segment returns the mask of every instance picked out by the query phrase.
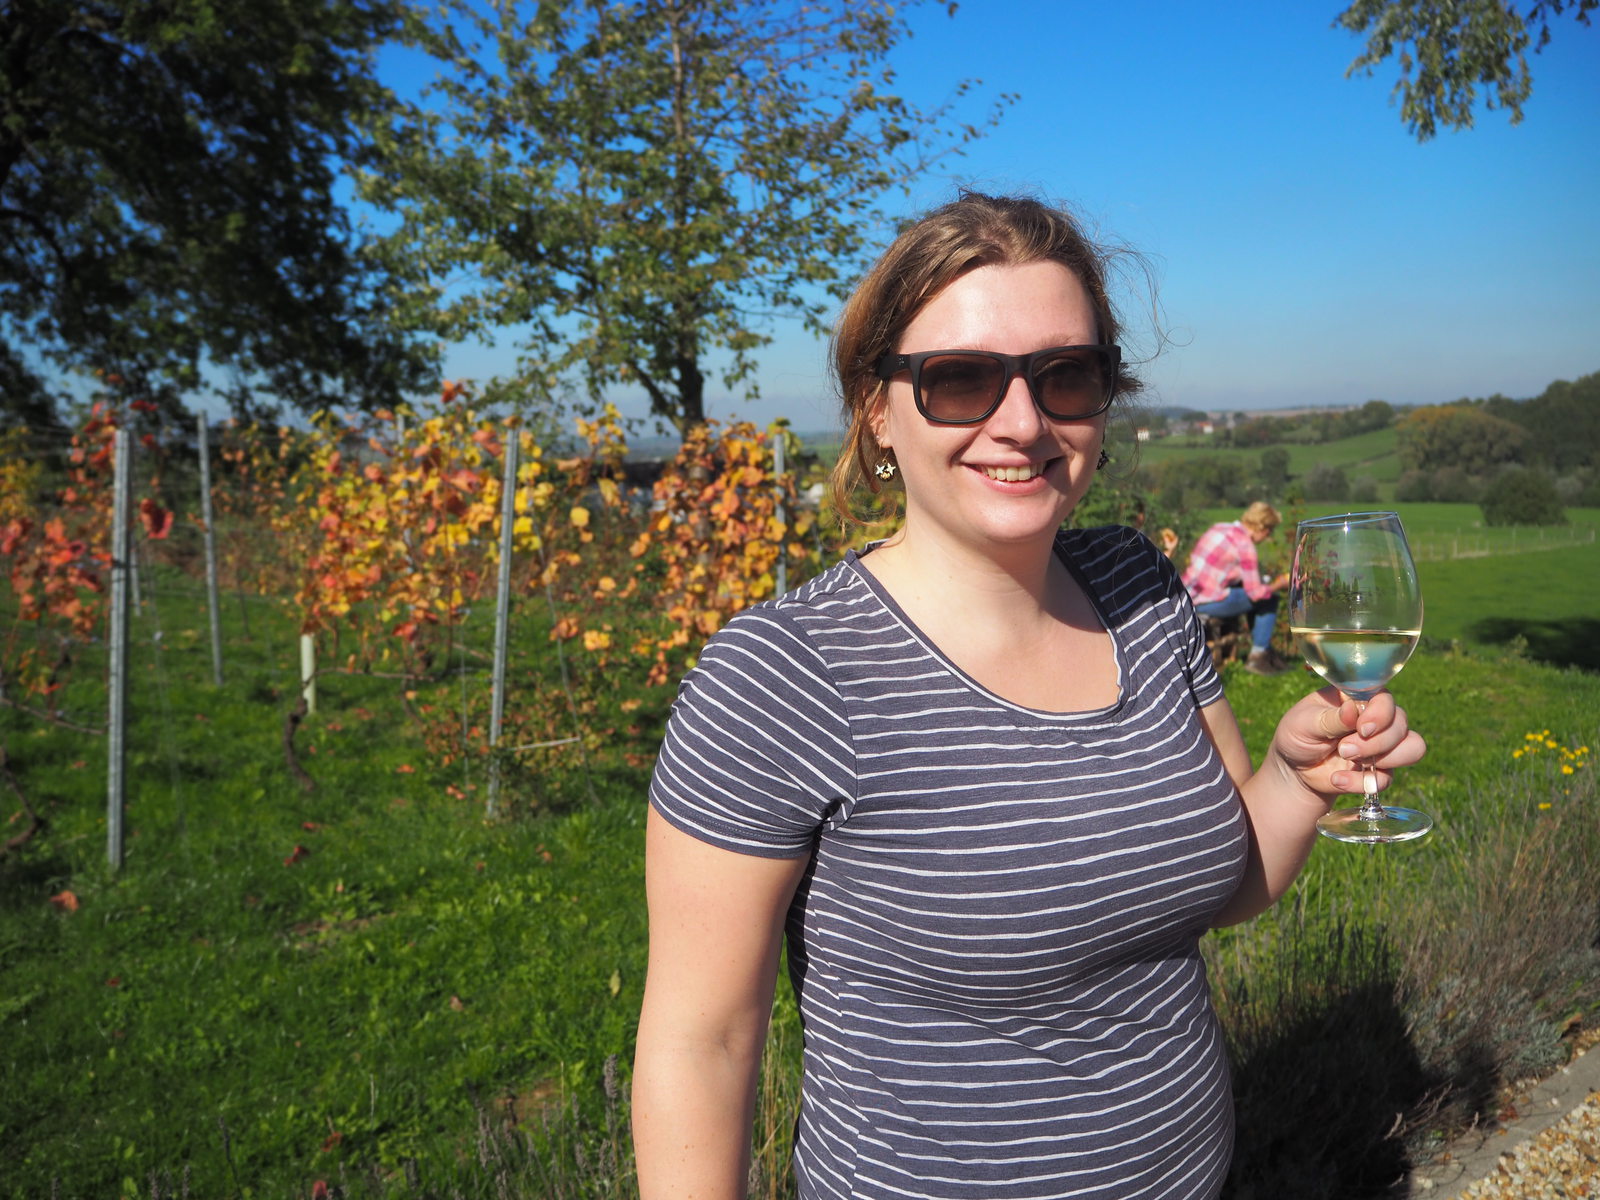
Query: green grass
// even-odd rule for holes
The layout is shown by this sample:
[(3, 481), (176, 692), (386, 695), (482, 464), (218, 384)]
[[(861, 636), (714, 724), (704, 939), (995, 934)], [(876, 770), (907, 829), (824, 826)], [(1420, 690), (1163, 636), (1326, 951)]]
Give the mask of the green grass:
[[(284, 767), (281, 726), (295, 685), (295, 630), (270, 604), (251, 607), (250, 640), (230, 604), (227, 684), (214, 689), (197, 596), (164, 589), (136, 625), (127, 863), (115, 874), (104, 863), (105, 741), (0, 710), (9, 773), (52, 827), (0, 864), (0, 1198), (149, 1196), (153, 1175), (171, 1196), (185, 1168), (195, 1196), (307, 1196), (313, 1179), (346, 1179), (350, 1195), (630, 1196), (620, 1109), (601, 1103), (605, 1061), (630, 1061), (645, 955), (641, 844), (648, 765), (672, 689), (645, 691), (627, 674), (574, 678), (595, 738), (587, 760), (568, 753), (518, 775), (498, 821), (484, 819), (482, 765), (433, 763), (394, 681), (342, 675), (321, 680), (318, 709), (296, 741), (318, 789), (302, 792)], [(1394, 1112), (1413, 1113), (1408, 1142), (1476, 1115), (1468, 1093), (1495, 1072), (1555, 1061), (1565, 1017), (1600, 1003), (1600, 965), (1573, 923), (1596, 918), (1592, 870), (1572, 884), (1571, 859), (1598, 854), (1591, 766), (1571, 781), (1550, 773), (1551, 759), (1512, 759), (1527, 733), (1547, 729), (1562, 745), (1600, 745), (1600, 675), (1554, 669), (1511, 653), (1437, 649), (1416, 655), (1395, 688), (1432, 748), (1395, 791), (1441, 820), (1429, 843), (1374, 853), (1323, 843), (1291, 898), (1273, 914), (1207, 941), (1215, 983), (1238, 1069), (1242, 1110), (1237, 1194), (1359, 1195), (1349, 1161), (1386, 1166)], [(1283, 709), (1312, 683), (1299, 673), (1264, 680), (1229, 668), (1228, 692), (1257, 756)], [(1520, 974), (1457, 1007), (1483, 1019), (1424, 1014), (1467, 953), (1516, 965)], [(549, 705), (553, 674), (540, 613), (515, 620), (519, 710)], [(472, 657), (466, 674), (419, 689), (412, 706), (422, 718), (454, 712), (462, 690), (488, 687)], [(70, 712), (89, 721), (103, 702), (96, 648), (88, 647), (69, 689)], [(766, 1188), (782, 1196), (781, 1143), (790, 1108), (765, 1106)], [(567, 1156), (559, 1172), (508, 1133), (511, 1112)], [(1344, 1160), (1304, 1141), (1308, 1130), (1339, 1131), (1355, 1119)], [(1563, 818), (1568, 832), (1526, 862), (1527, 839)], [(792, 1094), (792, 1045), (775, 1068), (774, 1095)], [(1439, 932), (1442, 912), (1476, 940), (1465, 948)], [(1324, 1172), (1321, 1185), (1282, 1175), (1287, 1163)], [(1558, 965), (1550, 977), (1526, 965), (1516, 946)], [(49, 903), (67, 889), (79, 899), (75, 913)], [(1379, 1045), (1380, 1077), (1357, 1033)], [(783, 999), (780, 1026), (793, 1037), (793, 1008)]]
[[(471, 1090), (499, 1106), (513, 1097), (527, 1116), (577, 1093), (591, 1099), (607, 1055), (627, 1055), (642, 985), (644, 923), (640, 861), (645, 773), (622, 756), (654, 738), (616, 733), (583, 778), (544, 778), (537, 797), (569, 796), (561, 816), (527, 816), (533, 795), (512, 789), (504, 799), (512, 819), (485, 822), (482, 787), (459, 769), (429, 765), (392, 682), (344, 676), (320, 681), (318, 711), (302, 728), (297, 745), (318, 788), (308, 795), (289, 778), (279, 745), (293, 686), (294, 630), (271, 610), (256, 612), (254, 643), (230, 642), (227, 687), (211, 688), (206, 640), (191, 635), (197, 613), (167, 597), (170, 651), (156, 650), (148, 615), (136, 625), (125, 868), (113, 874), (104, 863), (105, 741), (0, 712), (10, 772), (53, 827), (0, 868), (0, 967), (4, 980), (6, 1104), (0, 1108), (0, 1196), (46, 1196), (54, 1178), (66, 1197), (142, 1192), (148, 1171), (190, 1163), (198, 1194), (229, 1195), (235, 1171), (244, 1196), (284, 1196), (347, 1163), (454, 1160), (475, 1129)], [(70, 889), (79, 909), (64, 913), (46, 901)], [(227, 1125), (232, 1168), (222, 1155), (220, 1121)], [(524, 654), (542, 631), (527, 619)], [(459, 680), (438, 689), (453, 699)]]
[[(1283, 443), (1282, 448), (1288, 451), (1290, 476), (1302, 477), (1319, 464), (1342, 467), (1351, 481), (1364, 476), (1391, 487), (1399, 479), (1400, 467), (1395, 448), (1395, 432), (1390, 428), (1319, 444)], [(1182, 437), (1150, 440), (1139, 445), (1138, 458), (1141, 465), (1158, 466), (1174, 460), (1204, 454), (1235, 458), (1245, 464), (1248, 471), (1253, 472), (1259, 465), (1264, 447), (1242, 448), (1219, 444), (1213, 439)]]
[[(1424, 633), (1429, 642), (1443, 644), (1458, 640), (1484, 648), (1501, 647), (1521, 637), (1530, 656), (1552, 664), (1600, 669), (1600, 621), (1595, 599), (1596, 581), (1600, 581), (1600, 509), (1569, 508), (1567, 526), (1539, 528), (1485, 528), (1477, 505), (1426, 503), (1392, 505), (1401, 515), (1418, 562), (1426, 610)], [(1263, 548), (1263, 561), (1275, 570), (1287, 570), (1292, 552), (1293, 521), (1346, 511), (1352, 506), (1321, 503), (1285, 515), (1286, 523)], [(1198, 527), (1239, 517), (1234, 508), (1205, 509)], [(1178, 556), (1180, 567), (1185, 560), (1186, 548)]]

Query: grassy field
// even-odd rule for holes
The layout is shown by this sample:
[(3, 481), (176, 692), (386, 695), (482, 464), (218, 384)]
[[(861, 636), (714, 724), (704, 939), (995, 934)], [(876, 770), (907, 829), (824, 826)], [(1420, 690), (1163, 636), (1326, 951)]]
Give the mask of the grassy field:
[[(1392, 427), (1316, 445), (1289, 443), (1282, 445), (1289, 455), (1289, 474), (1302, 477), (1319, 464), (1342, 467), (1351, 481), (1367, 476), (1380, 484), (1380, 492), (1387, 496), (1400, 475), (1400, 464), (1395, 449), (1395, 436)], [(1140, 445), (1137, 458), (1142, 465), (1158, 466), (1167, 462), (1200, 453), (1236, 458), (1252, 470), (1259, 466), (1263, 448), (1240, 448), (1218, 445), (1214, 438), (1175, 437), (1151, 440)]]
[[(499, 819), (485, 819), (482, 766), (440, 765), (425, 750), (418, 721), (459, 708), (464, 690), (488, 687), (476, 658), (406, 700), (394, 680), (331, 676), (296, 742), (316, 791), (296, 785), (282, 755), (283, 719), (296, 687), (293, 626), (271, 605), (228, 609), (228, 682), (212, 687), (202, 608), (192, 590), (162, 586), (135, 625), (127, 864), (117, 873), (105, 865), (105, 740), (0, 709), (6, 786), (51, 821), (48, 830), (0, 862), (0, 1197), (309, 1196), (316, 1179), (341, 1183), (349, 1196), (632, 1196), (622, 1103), (644, 968), (641, 837), (649, 764), (672, 693), (626, 678), (574, 679), (590, 699), (588, 754), (560, 753), (515, 779)], [(1403, 775), (1399, 792), (1440, 818), (1440, 833), (1424, 845), (1372, 853), (1324, 843), (1292, 896), (1273, 914), (1208, 940), (1217, 996), (1236, 1059), (1242, 1124), (1233, 1195), (1351, 1196), (1489, 1103), (1498, 1076), (1551, 1067), (1600, 1003), (1594, 861), (1600, 846), (1589, 746), (1600, 744), (1600, 675), (1553, 668), (1514, 653), (1438, 648), (1418, 654), (1395, 689), (1432, 745), (1428, 760)], [(1311, 684), (1301, 673), (1260, 680), (1229, 667), (1229, 696), (1258, 755), (1280, 711)], [(780, 1195), (785, 1105), (764, 1106), (765, 1194)], [(72, 685), (70, 713), (90, 721), (99, 705), (97, 647), (85, 647)], [(535, 608), (514, 621), (520, 663), (542, 661), (546, 617)], [(779, 1020), (791, 1037), (774, 1070), (773, 1095), (792, 1094), (793, 1008), (782, 988)], [(524, 669), (512, 706), (549, 704), (554, 669)]]
[[(1417, 557), (1425, 604), (1424, 637), (1437, 645), (1459, 640), (1484, 647), (1501, 647), (1521, 637), (1530, 656), (1554, 664), (1600, 669), (1600, 613), (1594, 597), (1600, 582), (1600, 509), (1569, 509), (1567, 526), (1543, 528), (1486, 528), (1475, 504), (1396, 504)], [(1287, 570), (1292, 550), (1292, 521), (1344, 511), (1350, 506), (1315, 504), (1285, 514), (1286, 523), (1263, 549), (1263, 561), (1273, 570)], [(1238, 518), (1236, 509), (1206, 509), (1201, 525)]]

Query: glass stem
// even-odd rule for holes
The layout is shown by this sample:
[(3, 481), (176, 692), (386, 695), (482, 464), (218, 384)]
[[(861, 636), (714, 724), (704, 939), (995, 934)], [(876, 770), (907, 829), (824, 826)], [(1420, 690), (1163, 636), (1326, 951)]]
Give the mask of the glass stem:
[[(1374, 821), (1383, 819), (1386, 814), (1384, 808), (1378, 800), (1378, 787), (1374, 765), (1369, 761), (1363, 761), (1361, 765), (1364, 798), (1359, 810), (1359, 817), (1363, 820)], [(1367, 705), (1367, 700), (1356, 699), (1358, 710), (1364, 711)]]

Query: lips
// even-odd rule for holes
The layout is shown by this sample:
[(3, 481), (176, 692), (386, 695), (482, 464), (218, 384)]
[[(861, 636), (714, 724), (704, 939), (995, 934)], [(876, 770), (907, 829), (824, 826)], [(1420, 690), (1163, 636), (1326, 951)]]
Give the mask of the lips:
[(1023, 466), (1004, 467), (981, 466), (977, 468), (990, 479), (1005, 482), (1025, 482), (1043, 473), (1044, 468), (1043, 464), (1028, 464)]

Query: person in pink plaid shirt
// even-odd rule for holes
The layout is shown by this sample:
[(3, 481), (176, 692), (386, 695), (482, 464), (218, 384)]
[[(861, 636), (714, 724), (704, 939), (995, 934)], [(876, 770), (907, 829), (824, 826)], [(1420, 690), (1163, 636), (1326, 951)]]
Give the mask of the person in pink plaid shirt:
[(1197, 540), (1182, 578), (1200, 616), (1224, 618), (1248, 614), (1252, 629), (1252, 647), (1245, 670), (1264, 675), (1278, 674), (1290, 667), (1270, 645), (1276, 621), (1279, 592), (1287, 585), (1287, 574), (1266, 581), (1261, 576), (1256, 547), (1271, 536), (1282, 519), (1277, 510), (1264, 501), (1253, 502), (1237, 521), (1214, 524)]

